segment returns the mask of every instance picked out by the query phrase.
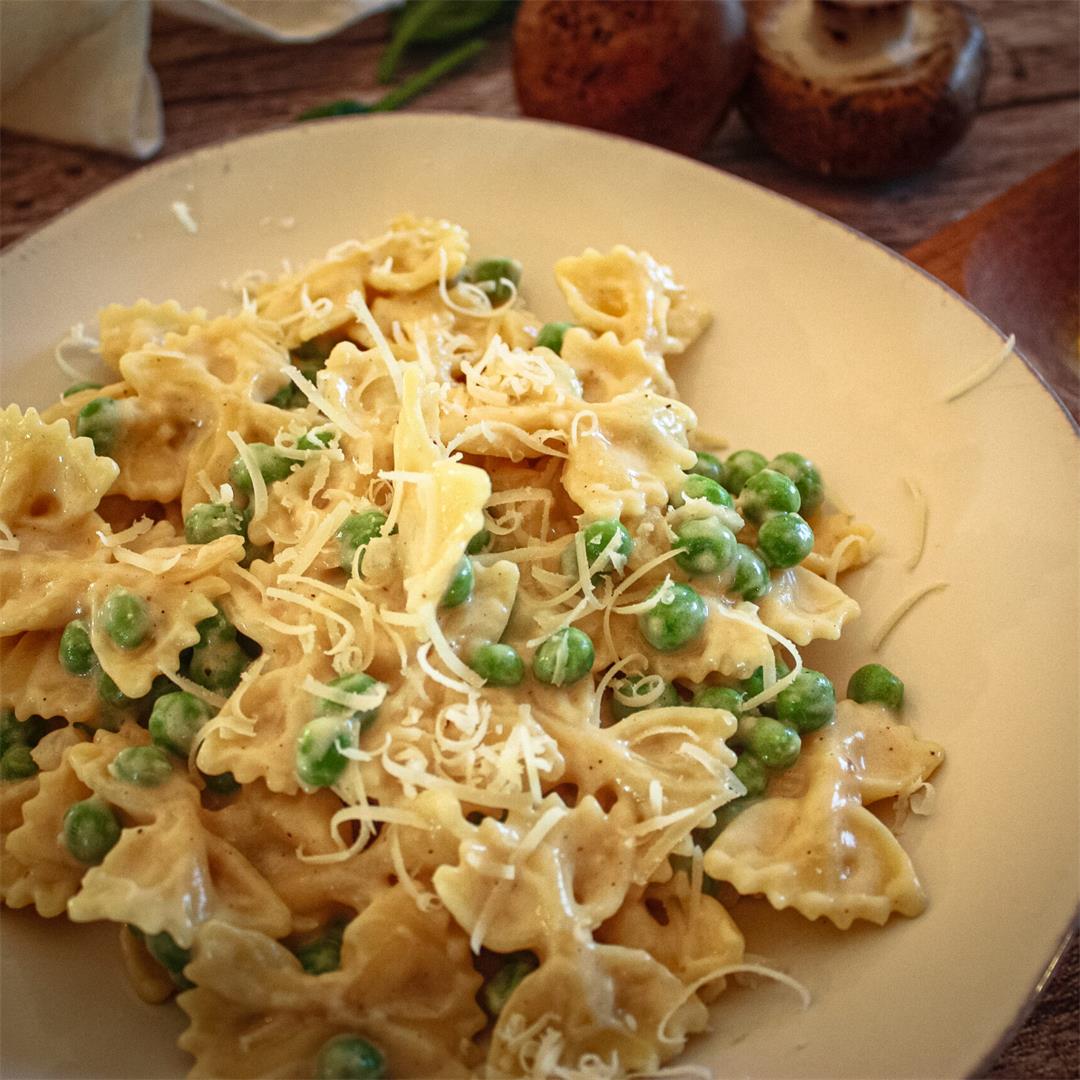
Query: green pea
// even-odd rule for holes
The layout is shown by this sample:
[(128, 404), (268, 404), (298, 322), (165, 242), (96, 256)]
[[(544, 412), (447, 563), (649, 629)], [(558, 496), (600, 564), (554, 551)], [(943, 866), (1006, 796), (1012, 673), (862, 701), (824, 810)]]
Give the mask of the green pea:
[(470, 540), (466, 548), (466, 554), (471, 556), (479, 554), (485, 551), (491, 543), (492, 535), (489, 530), (485, 528), (476, 533)]
[[(749, 678), (742, 681), (742, 688), (747, 698), (756, 697), (764, 691), (764, 667), (758, 667)], [(790, 673), (790, 667), (782, 660), (777, 659), (775, 663), (775, 673), (777, 681)], [(765, 703), (768, 708), (769, 703)]]
[(219, 503), (201, 503), (193, 505), (184, 519), (185, 539), (192, 544), (205, 544), (227, 535), (244, 535), (247, 527), (247, 514), (230, 505)]
[(304, 434), (298, 439), (297, 444), (298, 449), (309, 451), (325, 449), (332, 441), (334, 436), (333, 432), (324, 429), (322, 430), (313, 430)]
[(760, 523), (773, 514), (786, 512), (795, 513), (800, 509), (800, 497), (797, 487), (786, 475), (768, 468), (764, 468), (747, 479), (740, 495), (739, 506), (740, 512), (744, 518), (755, 523)]
[(229, 621), (219, 607), (215, 613), (196, 624), (196, 629), (200, 635), (198, 644), (204, 645), (224, 640), (236, 640), (236, 629)]
[(287, 381), (268, 399), (266, 403), (281, 409), (290, 409), (304, 406), (307, 400), (295, 385), (291, 381)]
[(81, 381), (73, 384), (63, 391), (62, 398), (67, 398), (81, 392), (92, 389), (95, 390), (102, 388), (102, 384), (90, 381)]
[(198, 684), (214, 692), (231, 694), (239, 684), (241, 676), (250, 662), (250, 658), (238, 641), (236, 628), (219, 612), (197, 624), (201, 639), (191, 650), (188, 666), (189, 677)]
[(598, 565), (598, 561), (609, 545), (615, 542), (614, 554), (625, 560), (631, 555), (634, 549), (634, 542), (625, 526), (620, 521), (608, 519), (591, 522), (583, 528), (585, 553), (590, 568), (596, 573), (603, 574), (611, 572), (613, 568), (613, 560), (610, 556)]
[(868, 664), (859, 668), (850, 678), (847, 689), (847, 697), (859, 703), (878, 702), (893, 710), (898, 710), (902, 706), (904, 695), (904, 683), (888, 669), (880, 664)]
[(732, 800), (718, 808), (715, 813), (716, 819), (715, 824), (707, 831), (710, 838), (707, 843), (711, 844), (723, 830), (737, 817), (746, 810), (760, 801), (760, 797), (752, 797), (747, 795)]
[(0, 779), (7, 781), (26, 779), (38, 773), (38, 767), (33, 759), (30, 747), (25, 745), (13, 745), (0, 756)]
[(142, 787), (158, 787), (172, 776), (172, 764), (164, 751), (155, 746), (133, 746), (122, 749), (113, 760), (109, 770), (115, 777), (123, 782)]
[(385, 1076), (385, 1062), (382, 1054), (373, 1044), (358, 1036), (343, 1034), (332, 1038), (322, 1045), (316, 1060), (315, 1080), (376, 1080)]
[(739, 754), (732, 771), (743, 784), (746, 789), (746, 796), (757, 797), (764, 794), (768, 783), (768, 774), (765, 766), (759, 759), (748, 753)]
[(704, 628), (708, 612), (706, 603), (692, 587), (682, 584), (659, 586), (650, 594), (650, 598), (664, 592), (666, 597), (649, 610), (638, 616), (639, 631), (651, 646), (661, 651), (674, 651), (685, 646), (698, 637)]
[(768, 569), (759, 555), (746, 545), (739, 543), (737, 549), (737, 559), (734, 579), (728, 590), (748, 602), (757, 601), (769, 592), (771, 581)]
[(691, 702), (692, 706), (702, 708), (726, 709), (736, 717), (740, 715), (746, 694), (734, 688), (723, 686), (708, 686), (700, 689), (694, 696)]
[(687, 573), (693, 576), (705, 574), (723, 574), (738, 557), (738, 543), (734, 533), (715, 517), (709, 516), (685, 521), (676, 531), (676, 548), (680, 549), (675, 561)]
[[(270, 485), (287, 477), (299, 463), (283, 455), (274, 447), (264, 443), (251, 443), (248, 448), (254, 458), (257, 467), (266, 485)], [(230, 482), (236, 491), (250, 496), (253, 490), (252, 481), (247, 467), (242, 458), (238, 457), (230, 464), (229, 475)]]
[(349, 717), (333, 716), (319, 716), (305, 724), (297, 739), (295, 758), (297, 775), (303, 784), (313, 788), (327, 787), (336, 782), (344, 772), (348, 759), (344, 756), (343, 750), (355, 748), (357, 726)]
[(697, 452), (695, 464), (690, 471), (695, 474), (703, 476), (713, 481), (719, 485), (723, 486), (725, 481), (725, 473), (723, 464), (718, 457), (710, 453), (704, 452)]
[(707, 476), (692, 472), (685, 477), (681, 488), (672, 501), (673, 505), (680, 506), (690, 499), (704, 499), (714, 505), (734, 508), (734, 500), (728, 491), (718, 483)]
[(795, 513), (776, 513), (761, 525), (758, 533), (757, 550), (767, 565), (774, 569), (784, 569), (792, 567), (803, 561), (813, 549), (814, 535), (810, 527), (802, 517)]
[(85, 404), (78, 414), (76, 422), (76, 434), (81, 437), (91, 438), (96, 455), (107, 455), (113, 448), (119, 435), (121, 420), (119, 406), (112, 398), (98, 397)]
[(804, 668), (789, 685), (776, 697), (776, 715), (779, 720), (793, 727), (802, 735), (816, 730), (828, 723), (834, 718), (836, 710), (835, 690), (830, 680), (822, 673)]
[(106, 633), (120, 649), (131, 650), (139, 647), (152, 635), (153, 622), (148, 605), (143, 598), (124, 589), (116, 589), (109, 594), (101, 608), (98, 616), (101, 620)]
[(462, 274), (462, 280), (473, 283), (481, 288), (489, 297), (493, 306), (498, 306), (507, 302), (513, 296), (513, 291), (508, 283), (512, 283), (515, 287), (520, 285), (522, 274), (522, 265), (516, 260), (505, 258), (492, 258), (475, 263), (465, 268)]
[(525, 977), (538, 968), (539, 964), (538, 957), (530, 951), (523, 951), (504, 955), (501, 967), (485, 982), (481, 992), (481, 1001), (488, 1014), (493, 1017), (499, 1016), (510, 997)]
[(785, 475), (794, 482), (800, 496), (802, 514), (810, 514), (821, 505), (824, 499), (824, 487), (821, 475), (814, 463), (802, 455), (795, 452), (787, 452), (779, 455), (770, 462), (768, 467)]
[(536, 347), (546, 347), (560, 356), (565, 334), (574, 324), (566, 322), (548, 322), (541, 327), (536, 340)]
[(188, 757), (198, 733), (212, 714), (210, 706), (192, 694), (184, 691), (177, 691), (163, 696), (156, 701), (149, 719), (149, 730), (153, 744), (183, 758)]
[(310, 365), (316, 369), (321, 369), (330, 356), (329, 350), (323, 347), (314, 339), (309, 339), (290, 351), (290, 357), (296, 366)]
[[(644, 710), (678, 706), (681, 700), (675, 687), (658, 676), (630, 675), (613, 688), (611, 703), (612, 714), (616, 721), (621, 721), (630, 715)], [(656, 690), (658, 682), (661, 688), (659, 695), (645, 703), (637, 704), (626, 702), (626, 698), (652, 697)]]
[(83, 620), (73, 620), (67, 624), (61, 636), (58, 653), (59, 662), (66, 671), (73, 675), (84, 676), (90, 673), (95, 663), (96, 657), (91, 642), (89, 628)]
[(744, 449), (732, 453), (724, 462), (726, 487), (734, 495), (740, 494), (745, 482), (749, 477), (767, 466), (767, 459), (761, 454), (752, 450)]
[(195, 985), (182, 973), (191, 959), (191, 950), (182, 948), (166, 930), (152, 935), (146, 935), (144, 939), (146, 947), (152, 957), (168, 971), (174, 982), (181, 989), (189, 989)]
[[(387, 520), (386, 515), (376, 509), (349, 515), (336, 533), (340, 551), (339, 564), (347, 573), (351, 573), (356, 552), (362, 550), (374, 538), (380, 535), (381, 531)], [(362, 569), (363, 556), (361, 553), (357, 569)]]
[(6, 707), (0, 714), (0, 754), (4, 753), (12, 747), (17, 745), (35, 747), (47, 731), (47, 724), (41, 716), (33, 715), (22, 721), (17, 720), (14, 710)]
[(468, 556), (464, 556), (459, 562), (452, 575), (450, 582), (441, 599), (440, 606), (447, 608), (457, 607), (464, 603), (471, 597), (475, 582), (475, 575), (472, 561)]
[(568, 686), (589, 674), (595, 659), (593, 643), (586, 633), (575, 627), (567, 627), (558, 631), (542, 643), (535, 653), (532, 666), (534, 675), (540, 682), (555, 686)]
[[(380, 706), (362, 710), (355, 710), (322, 697), (315, 707), (315, 717), (347, 717), (356, 723), (361, 733), (368, 730), (378, 716)], [(341, 690), (351, 694), (367, 694), (382, 685), (365, 672), (354, 672), (334, 679), (327, 685), (332, 688)]]
[(228, 771), (220, 774), (202, 774), (206, 790), (214, 794), (224, 796), (232, 795), (239, 790), (241, 786), (232, 773)]
[(63, 818), (62, 835), (65, 846), (72, 856), (81, 862), (92, 865), (100, 864), (119, 840), (121, 832), (121, 825), (114, 810), (96, 795), (69, 806)]
[(801, 740), (798, 732), (792, 727), (768, 716), (756, 717), (746, 736), (747, 747), (762, 763), (770, 768), (782, 770), (788, 768), (796, 762), (801, 750)]
[(344, 927), (344, 924), (331, 924), (320, 934), (310, 938), (299, 944), (293, 949), (305, 972), (312, 975), (319, 975), (339, 969)]
[(511, 687), (519, 685), (523, 679), (525, 670), (522, 658), (512, 646), (499, 643), (482, 643), (473, 651), (468, 665), (490, 685), (501, 687)]
[(119, 688), (115, 682), (104, 670), (99, 670), (97, 677), (97, 690), (102, 701), (107, 705), (119, 708), (125, 708), (135, 703), (134, 699), (127, 697)]

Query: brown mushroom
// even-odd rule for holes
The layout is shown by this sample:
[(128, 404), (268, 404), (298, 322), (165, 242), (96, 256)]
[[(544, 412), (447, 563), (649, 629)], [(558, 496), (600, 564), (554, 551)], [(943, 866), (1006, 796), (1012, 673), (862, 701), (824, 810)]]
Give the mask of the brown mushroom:
[(928, 167), (961, 140), (975, 116), (988, 65), (986, 39), (978, 20), (961, 5), (941, 0), (772, 0), (751, 5), (751, 29), (756, 55), (740, 106), (748, 122), (774, 153), (795, 166), (823, 175), (857, 179), (896, 177)]
[(526, 115), (581, 125), (634, 137), (686, 153), (698, 152), (722, 121), (733, 96), (745, 77), (751, 59), (745, 17), (740, 0), (523, 0), (514, 27), (514, 79), (519, 105)]

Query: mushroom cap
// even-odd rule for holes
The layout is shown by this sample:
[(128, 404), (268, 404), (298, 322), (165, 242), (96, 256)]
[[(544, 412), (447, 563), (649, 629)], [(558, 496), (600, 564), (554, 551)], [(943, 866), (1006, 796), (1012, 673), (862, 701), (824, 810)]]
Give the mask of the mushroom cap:
[(514, 26), (514, 79), (519, 105), (525, 115), (581, 125), (637, 138), (686, 153), (700, 151), (722, 120), (750, 65), (750, 49), (745, 12), (737, 0), (526, 0), (521, 5)]
[(739, 106), (749, 124), (777, 156), (806, 171), (849, 179), (887, 179), (915, 172), (933, 164), (962, 138), (975, 116), (988, 68), (988, 49), (981, 25), (970, 11), (948, 0), (847, 4), (830, 0), (769, 0), (751, 7), (751, 30), (757, 54)]

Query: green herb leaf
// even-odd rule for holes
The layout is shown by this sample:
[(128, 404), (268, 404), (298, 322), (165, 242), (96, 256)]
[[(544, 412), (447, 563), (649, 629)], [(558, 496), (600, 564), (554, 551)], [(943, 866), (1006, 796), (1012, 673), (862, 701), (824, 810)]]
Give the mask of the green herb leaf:
[(353, 99), (342, 99), (310, 108), (298, 115), (295, 120), (299, 122), (335, 116), (366, 113), (371, 111), (373, 107)]

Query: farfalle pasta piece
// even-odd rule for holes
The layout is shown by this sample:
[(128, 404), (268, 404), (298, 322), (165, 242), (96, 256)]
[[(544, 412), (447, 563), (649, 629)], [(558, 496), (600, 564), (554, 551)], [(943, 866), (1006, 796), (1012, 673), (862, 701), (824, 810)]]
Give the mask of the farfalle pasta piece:
[(644, 950), (613, 945), (568, 944), (566, 950), (550, 957), (521, 982), (504, 1006), (493, 1033), (488, 1058), (488, 1076), (510, 1078), (578, 1075), (577, 1070), (602, 1064), (610, 1070), (607, 1075), (648, 1074), (682, 1050), (688, 1035), (705, 1027), (708, 1012), (696, 996), (689, 994), (681, 981)]
[[(73, 766), (70, 755), (86, 745), (73, 729), (66, 729), (72, 734), (63, 739), (43, 739), (34, 753), (41, 766), (36, 793), (23, 804), (21, 824), (8, 835), (4, 853), (5, 861), (14, 860), (16, 871), (11, 880), (5, 875), (3, 900), (10, 907), (19, 908), (31, 905), (44, 917), (53, 917), (66, 911), (69, 899), (76, 893), (87, 867), (72, 856), (62, 844), (64, 814), (72, 804), (89, 797), (92, 790), (80, 779)], [(128, 741), (118, 736), (112, 736), (126, 746)], [(49, 755), (49, 760), (39, 760), (40, 755)], [(56, 749), (61, 751), (59, 761), (55, 757)]]
[[(744, 938), (724, 905), (706, 893), (692, 893), (685, 874), (676, 874), (668, 883), (650, 885), (636, 895), (629, 896), (619, 911), (598, 930), (596, 939), (606, 943), (644, 950), (689, 986), (720, 968), (741, 962), (744, 954)], [(724, 990), (725, 980), (718, 978), (701, 986), (696, 992), (705, 1001), (713, 1001)]]
[(868, 524), (856, 521), (850, 514), (840, 512), (829, 514), (822, 512), (813, 516), (814, 547), (801, 565), (814, 573), (834, 582), (839, 574), (866, 564), (872, 559), (879, 547), (879, 539), (874, 529)]
[(502, 823), (486, 817), (473, 837), (462, 841), (458, 865), (443, 865), (434, 873), (434, 887), (439, 898), (478, 949), (480, 943), (499, 953), (531, 948), (548, 952), (557, 940), (572, 933), (575, 926), (592, 931), (619, 908), (633, 873), (633, 847), (623, 832), (628, 815), (624, 807), (615, 807), (608, 816), (593, 797), (585, 797), (570, 811), (556, 797), (538, 807), (535, 815)]
[(21, 722), (32, 716), (63, 717), (69, 722), (96, 725), (101, 706), (98, 696), (88, 678), (73, 676), (62, 667), (58, 658), (60, 632), (32, 632), (0, 639), (0, 662), (4, 675), (0, 697), (6, 707), (10, 707)]
[(326, 1040), (343, 1032), (363, 1036), (381, 1048), (389, 1075), (464, 1077), (479, 1054), (471, 1039), (484, 1025), (484, 1015), (473, 999), (482, 981), (470, 963), (466, 941), (444, 912), (420, 913), (401, 885), (386, 890), (345, 929), (340, 969), (316, 976), (305, 974), (294, 955), (265, 936), (220, 922), (209, 923), (199, 934), (186, 974), (197, 986), (177, 999), (192, 1021), (179, 1044), (196, 1058), (190, 1077), (289, 1077), (313, 1075), (317, 1053)]
[(944, 750), (938, 743), (919, 738), (908, 725), (898, 722), (896, 713), (877, 703), (860, 704), (848, 699), (838, 702), (836, 720), (837, 734), (844, 742), (847, 753), (855, 764), (861, 801), (866, 805), (888, 798), (910, 796), (927, 780), (944, 760)]
[(566, 425), (571, 438), (561, 482), (570, 498), (591, 516), (599, 518), (640, 518), (648, 507), (664, 507), (683, 481), (684, 471), (692, 468), (697, 457), (688, 447), (688, 434), (695, 424), (693, 413), (682, 403), (648, 391), (617, 396), (608, 402), (591, 404), (574, 432)]
[(736, 756), (724, 743), (735, 731), (735, 719), (724, 710), (680, 707), (641, 710), (607, 729), (571, 723), (552, 712), (539, 718), (564, 753), (567, 764), (561, 782), (574, 785), (579, 792), (622, 807), (637, 824), (630, 828), (635, 840), (634, 883), (645, 884), (684, 837), (697, 827), (711, 820), (714, 811), (743, 792), (730, 771)]
[(61, 420), (45, 423), (34, 408), (21, 413), (17, 405), (10, 405), (0, 413), (0, 521), (17, 536), (25, 527), (52, 532), (71, 529), (74, 523), (92, 513), (117, 479), (118, 469), (116, 461), (96, 455), (90, 438), (74, 438), (68, 425)]
[(454, 461), (432, 440), (424, 413), (424, 400), (420, 372), (413, 366), (404, 371), (401, 410), (395, 434), (395, 469), (417, 475), (416, 481), (407, 481), (398, 519), (401, 537), (401, 555), (407, 610), (420, 617), (422, 626), (433, 619), (434, 612), (470, 539), (484, 527), (483, 506), (491, 492), (490, 480), (480, 468)]
[[(782, 778), (780, 790), (751, 805), (726, 826), (704, 856), (705, 872), (715, 879), (729, 882), (742, 894), (763, 893), (776, 909), (792, 907), (809, 919), (825, 917), (844, 930), (857, 918), (883, 925), (894, 911), (912, 917), (924, 910), (925, 895), (907, 854), (884, 824), (862, 805), (863, 768), (871, 795), (886, 782), (874, 770), (883, 768), (874, 744), (862, 745), (863, 733), (851, 735), (846, 724), (832, 723), (805, 738), (799, 763)], [(940, 753), (923, 758), (928, 775), (940, 760)], [(879, 727), (879, 736), (889, 734)]]
[(119, 839), (100, 865), (88, 869), (76, 894), (68, 902), (68, 916), (76, 922), (107, 920), (134, 924), (150, 935), (166, 930), (181, 947), (190, 947), (199, 926), (215, 918), (279, 938), (292, 928), (288, 911), (268, 884), (235, 848), (204, 828), (199, 792), (179, 770), (160, 786), (146, 787), (124, 782), (113, 775), (109, 767), (121, 749), (147, 741), (143, 730), (128, 724), (118, 735), (98, 731), (94, 742), (74, 747), (66, 757), (79, 782), (115, 808), (124, 823)]
[(32, 873), (34, 844), (23, 841), (15, 845), (29, 861), (25, 862), (9, 850), (8, 838), (24, 823), (23, 806), (39, 793), (41, 776), (59, 768), (66, 748), (83, 741), (79, 733), (74, 727), (65, 727), (46, 734), (32, 751), (32, 757), (40, 772), (28, 778), (0, 783), (0, 899), (15, 909), (35, 902), (35, 891), (41, 889), (41, 914), (48, 910), (58, 913), (63, 910), (62, 901), (57, 911), (57, 898), (62, 892), (62, 888), (54, 897), (52, 888), (63, 874), (45, 875)]
[[(450, 280), (463, 269), (468, 251), (467, 233), (459, 226), (443, 221), (402, 216), (392, 221), (390, 231), (374, 241), (362, 244), (354, 242), (338, 246), (328, 257), (257, 293), (259, 315), (282, 324), (290, 349), (321, 334), (346, 326), (356, 320), (347, 299), (353, 291), (415, 292), (438, 282), (442, 274)], [(298, 310), (304, 314), (301, 319), (294, 318)]]
[(838, 640), (846, 623), (858, 617), (860, 610), (859, 604), (834, 584), (801, 566), (796, 566), (773, 575), (769, 592), (759, 601), (759, 616), (762, 622), (799, 646), (804, 646), (815, 640)]
[(284, 667), (268, 670), (258, 669), (245, 679), (218, 714), (203, 730), (196, 760), (199, 768), (212, 776), (230, 771), (242, 785), (262, 779), (273, 792), (294, 794), (300, 789), (295, 769), (295, 743), (301, 729), (311, 719), (315, 698), (308, 694), (294, 692), (315, 669), (325, 673), (325, 660), (312, 654)]
[[(329, 789), (293, 797), (271, 791), (260, 781), (243, 784), (240, 792), (221, 808), (202, 815), (203, 826), (238, 850), (257, 869), (291, 913), (293, 933), (311, 931), (327, 922), (339, 905), (361, 910), (385, 887), (386, 875), (393, 872), (390, 858), (385, 859), (386, 872), (380, 876), (360, 869), (359, 864), (342, 862), (313, 864), (299, 856), (324, 856), (342, 849), (333, 839), (336, 832), (330, 819), (341, 809), (341, 802)], [(362, 857), (366, 863), (371, 856), (370, 849)]]
[(640, 340), (622, 343), (612, 330), (595, 337), (582, 328), (574, 327), (565, 333), (560, 356), (573, 370), (581, 381), (586, 401), (606, 401), (625, 393), (643, 390), (651, 390), (666, 397), (674, 396), (675, 387), (660, 354), (647, 351)]
[(589, 248), (580, 256), (561, 259), (555, 265), (556, 280), (577, 323), (598, 334), (612, 332), (624, 343), (640, 340), (648, 350), (665, 354), (683, 352), (708, 325), (709, 315), (686, 298), (685, 289), (676, 283), (670, 269), (646, 254), (618, 245), (605, 255)]
[(144, 298), (131, 305), (110, 304), (99, 312), (100, 340), (99, 350), (102, 360), (114, 371), (119, 372), (121, 358), (127, 353), (149, 347), (160, 346), (168, 334), (184, 333), (207, 322), (207, 312), (201, 308), (185, 310), (173, 299), (158, 305)]

